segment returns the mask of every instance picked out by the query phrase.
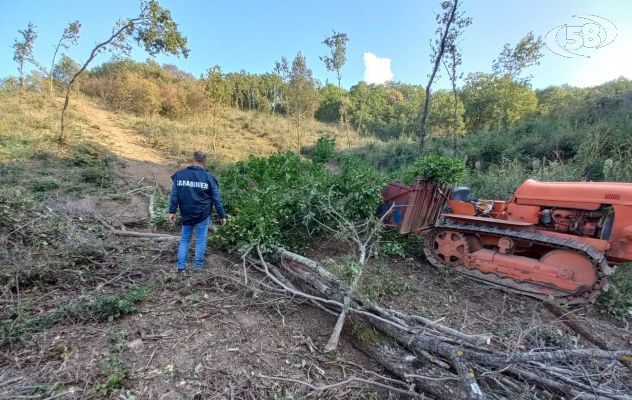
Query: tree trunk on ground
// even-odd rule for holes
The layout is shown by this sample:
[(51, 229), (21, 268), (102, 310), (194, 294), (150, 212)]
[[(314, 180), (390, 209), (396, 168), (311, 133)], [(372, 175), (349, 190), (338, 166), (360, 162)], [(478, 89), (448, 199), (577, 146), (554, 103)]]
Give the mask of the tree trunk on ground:
[[(606, 366), (611, 369), (613, 361), (626, 361), (632, 359), (632, 351), (610, 351), (595, 349), (572, 349), (568, 350), (532, 349), (508, 351), (504, 345), (491, 342), (485, 335), (468, 335), (420, 316), (412, 316), (393, 310), (384, 309), (354, 293), (344, 290), (344, 284), (317, 262), (280, 248), (274, 248), (280, 268), (266, 262), (266, 273), (270, 278), (274, 274), (286, 275), (286, 282), (291, 281), (293, 286), (289, 288), (276, 277), (272, 278), (292, 298), (306, 298), (313, 303), (319, 303), (319, 307), (344, 314), (355, 326), (356, 321), (363, 321), (384, 334), (387, 341), (391, 338), (399, 344), (390, 343), (388, 350), (399, 358), (386, 357), (383, 343), (366, 344), (366, 336), (351, 328), (351, 334), (365, 340), (357, 346), (369, 355), (374, 354), (377, 361), (390, 371), (409, 382), (414, 381), (424, 392), (445, 399), (463, 398), (480, 400), (486, 398), (480, 383), (487, 383), (482, 387), (502, 390), (505, 397), (514, 398), (526, 391), (533, 391), (533, 383), (550, 392), (570, 398), (588, 399), (605, 398), (628, 400), (632, 399), (621, 390), (600, 381), (599, 373)], [(431, 364), (425, 366), (425, 377), (419, 376), (415, 368), (408, 372), (412, 360), (425, 361)], [(589, 366), (596, 375), (593, 379), (587, 371), (582, 378), (570, 371)], [(458, 380), (461, 384), (459, 389), (435, 381)], [(402, 349), (406, 349), (415, 355), (416, 359)], [(308, 292), (301, 292), (299, 287), (303, 287)], [(428, 377), (429, 370), (434, 372)]]

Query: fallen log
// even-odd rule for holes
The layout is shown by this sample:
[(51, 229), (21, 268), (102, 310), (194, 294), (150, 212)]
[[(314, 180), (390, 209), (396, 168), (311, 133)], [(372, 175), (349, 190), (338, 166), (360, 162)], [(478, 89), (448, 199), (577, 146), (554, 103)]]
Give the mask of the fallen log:
[[(558, 305), (548, 301), (544, 301), (543, 305), (547, 310), (580, 336), (589, 342), (603, 350), (610, 350), (610, 348), (606, 342), (600, 338), (594, 335), (589, 331), (586, 328), (581, 322), (574, 318), (572, 314), (564, 310)], [(631, 373), (632, 371), (632, 362), (628, 361), (620, 361)]]
[(150, 238), (156, 240), (180, 240), (180, 236), (158, 233), (144, 232), (140, 232), (117, 229), (100, 217), (94, 214), (94, 218), (102, 225), (106, 228), (113, 234), (117, 236), (134, 237)]
[[(534, 384), (548, 391), (565, 396), (587, 399), (604, 398), (632, 400), (623, 390), (603, 383), (598, 377), (599, 371), (605, 371), (612, 361), (632, 361), (632, 350), (572, 349), (538, 349), (523, 351), (507, 351), (506, 347), (491, 343), (489, 335), (469, 335), (421, 316), (412, 316), (396, 310), (383, 308), (354, 292), (349, 298), (348, 313), (369, 324), (395, 341), (400, 350), (395, 352), (402, 357), (414, 355), (416, 360), (430, 361), (426, 364), (444, 371), (439, 380), (458, 380), (460, 397), (470, 399), (485, 399), (485, 391), (500, 387), (507, 392), (506, 397), (516, 397), (522, 392), (531, 390), (529, 385)], [(301, 297), (317, 303), (329, 310), (338, 313), (343, 309), (346, 295), (345, 285), (317, 262), (278, 247), (276, 254), (279, 265), (266, 262), (262, 256), (258, 262), (268, 264), (264, 271), (268, 277), (292, 297)], [(418, 372), (397, 373), (394, 363), (388, 361), (380, 362), (380, 351), (370, 348), (363, 348), (366, 353), (375, 355), (374, 359), (395, 375), (410, 382), (415, 380)], [(581, 364), (585, 368), (594, 368), (594, 378), (585, 373), (564, 375), (563, 371), (572, 370)], [(436, 398), (458, 398), (455, 393), (435, 391)], [(284, 276), (293, 283), (291, 289), (276, 277)], [(419, 389), (431, 395), (430, 391), (420, 384)]]
[(134, 237), (149, 238), (157, 240), (180, 240), (179, 236), (163, 234), (146, 232), (126, 231), (114, 229), (110, 231), (117, 236)]
[[(356, 319), (351, 324), (355, 327), (349, 330), (350, 336), (354, 338), (354, 346), (377, 362), (389, 372), (403, 381), (412, 383), (414, 387), (424, 393), (436, 398), (445, 399), (466, 399), (465, 393), (457, 386), (449, 386), (437, 385), (437, 382), (446, 381), (450, 381), (457, 382), (459, 378), (455, 376), (446, 376), (445, 371), (442, 372), (440, 367), (434, 368), (427, 368), (431, 370), (421, 377), (418, 367), (425, 361), (415, 356), (394, 342), (386, 344), (377, 344), (368, 342), (366, 338), (362, 337), (358, 332), (357, 325), (364, 326), (366, 322)], [(430, 366), (426, 362), (423, 366)]]
[[(474, 335), (466, 334), (430, 320), (424, 317), (415, 315), (409, 315), (393, 310), (384, 309), (373, 302), (355, 293), (354, 298), (358, 304), (382, 316), (389, 315), (398, 318), (403, 321), (412, 322), (419, 322), (426, 326), (453, 337), (459, 340), (476, 346), (489, 343), (491, 339), (491, 335), (477, 334)], [(320, 292), (328, 295), (335, 291), (333, 287), (337, 288), (343, 285), (338, 279), (321, 265), (315, 261), (309, 259), (279, 247), (275, 248), (280, 259), (287, 258), (304, 267), (303, 269), (297, 268), (293, 268), (291, 272), (297, 274), (302, 280), (311, 285), (320, 285), (324, 288), (327, 288), (327, 292)], [(324, 278), (332, 287), (323, 284), (317, 277)]]

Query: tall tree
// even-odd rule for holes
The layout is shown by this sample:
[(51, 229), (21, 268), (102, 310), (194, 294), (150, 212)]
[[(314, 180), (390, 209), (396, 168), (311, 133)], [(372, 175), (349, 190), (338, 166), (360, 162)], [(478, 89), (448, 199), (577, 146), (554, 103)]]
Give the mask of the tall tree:
[(430, 107), (431, 95), (431, 88), (440, 66), (445, 52), (453, 45), (463, 29), (471, 23), (471, 18), (465, 18), (462, 12), (457, 12), (459, 3), (459, 0), (446, 0), (441, 3), (443, 12), (436, 16), (436, 21), (439, 26), (435, 32), (437, 36), (434, 43), (431, 43), (432, 52), (431, 57), (433, 68), (425, 89), (425, 96), (424, 105), (418, 128), (418, 133), (420, 141), (420, 151), (423, 151), (427, 134), (427, 121)]
[[(457, 73), (457, 68), (462, 62), (461, 50), (458, 45), (457, 40), (463, 31), (463, 29), (457, 29), (454, 32), (455, 37), (450, 40), (450, 44), (446, 50), (448, 54), (447, 60), (443, 60), (443, 65), (445, 68), (452, 87), (453, 107), (452, 122), (453, 120), (452, 143), (452, 153), (456, 158), (457, 150), (457, 136), (460, 132), (460, 126), (463, 123), (462, 118), (459, 118), (459, 96), (456, 89), (457, 81), (463, 77), (463, 73)], [(472, 18), (463, 18), (461, 15), (462, 21), (462, 28), (466, 27), (472, 23)]]
[(161, 7), (157, 0), (140, 0), (140, 14), (133, 18), (119, 20), (116, 24), (111, 35), (104, 41), (96, 45), (83, 65), (73, 76), (67, 85), (64, 104), (61, 114), (61, 127), (59, 137), (60, 144), (65, 145), (66, 141), (65, 130), (65, 114), (69, 104), (71, 89), (78, 76), (85, 70), (98, 54), (106, 50), (123, 52), (127, 56), (131, 51), (130, 37), (132, 38), (152, 56), (163, 53), (167, 53), (179, 56), (188, 57), (187, 38), (179, 32), (177, 24), (172, 19), (170, 11)]
[(56, 58), (60, 49), (68, 49), (71, 44), (75, 46), (79, 38), (79, 34), (81, 25), (79, 21), (75, 21), (68, 24), (68, 26), (64, 28), (62, 35), (55, 48), (51, 62), (51, 67), (49, 71), (49, 85), (50, 95), (53, 96), (53, 83), (55, 64)]
[(34, 58), (33, 51), (33, 45), (38, 36), (35, 25), (31, 22), (29, 22), (25, 30), (18, 30), (18, 32), (21, 36), (21, 38), (16, 38), (12, 47), (14, 48), (14, 53), (13, 60), (17, 63), (18, 67), (20, 89), (23, 89), (24, 85), (24, 69), (27, 64), (30, 63), (37, 66), (37, 63)]
[(216, 66), (208, 70), (205, 88), (205, 94), (209, 105), (211, 116), (211, 120), (213, 140), (213, 150), (216, 151), (217, 131), (217, 122), (224, 110), (224, 108), (229, 102), (229, 96), (228, 89), (221, 70), (221, 66)]
[(331, 55), (319, 57), (325, 64), (328, 71), (335, 71), (339, 89), (341, 86), (341, 70), (347, 60), (346, 56), (346, 52), (348, 37), (346, 33), (331, 31), (333, 32), (332, 36), (326, 38), (322, 43), (328, 47)]
[[(339, 32), (332, 31), (332, 36), (326, 38), (322, 43), (326, 45), (330, 50), (330, 55), (319, 57), (325, 64), (328, 71), (336, 71), (336, 75), (338, 83), (338, 89), (341, 89), (341, 70), (347, 60), (346, 57), (346, 51), (348, 39), (348, 34)], [(340, 115), (339, 122), (343, 124), (346, 132), (348, 146), (351, 147), (348, 126), (348, 111), (350, 103), (346, 96), (340, 103), (338, 111)]]
[(317, 88), (318, 84), (312, 75), (312, 71), (307, 66), (306, 60), (299, 50), (292, 64), (291, 70), (289, 70), (288, 101), (288, 112), (294, 119), (296, 123), (297, 135), (297, 148), (299, 155), (301, 151), (301, 123), (304, 119), (313, 117), (316, 108), (318, 104), (318, 93)]
[(464, 119), (466, 128), (468, 132), (480, 130), (497, 130), (509, 128), (525, 117), (537, 110), (538, 99), (527, 83), (514, 81), (508, 76), (499, 77), (491, 74), (481, 73), (468, 74), (462, 93), (462, 97), (465, 109)]
[[(506, 43), (498, 58), (494, 60), (492, 68), (494, 74), (501, 77), (506, 75), (513, 80), (517, 80), (521, 73), (526, 69), (534, 65), (539, 65), (541, 57), (543, 57), (542, 50), (544, 43), (541, 37), (536, 38), (532, 32), (528, 32), (526, 36), (519, 41), (513, 49), (510, 44)], [(521, 79), (523, 82), (528, 83), (530, 77)]]

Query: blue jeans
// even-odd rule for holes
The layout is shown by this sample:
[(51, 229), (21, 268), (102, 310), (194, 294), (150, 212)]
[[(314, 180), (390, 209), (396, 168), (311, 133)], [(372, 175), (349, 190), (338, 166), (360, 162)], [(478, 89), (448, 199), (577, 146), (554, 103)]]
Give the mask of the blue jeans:
[(194, 227), (196, 228), (195, 261), (196, 268), (201, 268), (204, 263), (204, 259), (207, 241), (206, 241), (210, 220), (210, 215), (207, 219), (195, 225), (182, 225), (181, 238), (178, 251), (177, 260), (177, 267), (179, 271), (187, 268), (187, 261), (189, 249)]

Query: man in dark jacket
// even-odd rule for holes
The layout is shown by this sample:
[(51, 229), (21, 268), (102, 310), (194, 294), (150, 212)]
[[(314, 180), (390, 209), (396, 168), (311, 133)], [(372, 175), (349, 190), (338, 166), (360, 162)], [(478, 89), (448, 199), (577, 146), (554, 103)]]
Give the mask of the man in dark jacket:
[(172, 177), (173, 184), (170, 197), (169, 218), (171, 222), (176, 223), (176, 209), (180, 209), (182, 224), (182, 230), (177, 259), (177, 268), (179, 272), (186, 270), (188, 254), (194, 226), (196, 230), (195, 259), (195, 269), (203, 268), (206, 248), (206, 239), (214, 204), (222, 225), (226, 224), (226, 218), (217, 180), (206, 168), (207, 155), (197, 150), (193, 155), (193, 164), (184, 169), (177, 171)]

